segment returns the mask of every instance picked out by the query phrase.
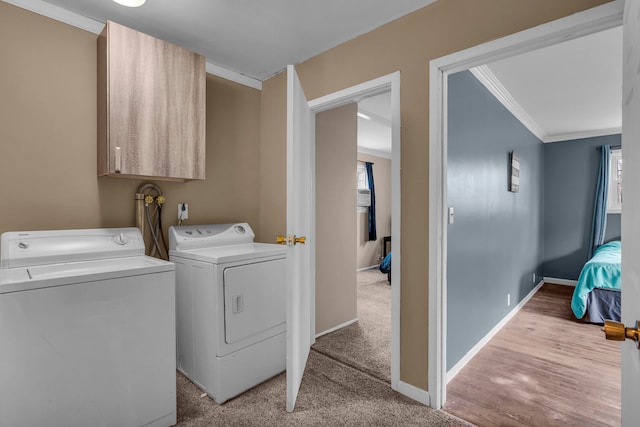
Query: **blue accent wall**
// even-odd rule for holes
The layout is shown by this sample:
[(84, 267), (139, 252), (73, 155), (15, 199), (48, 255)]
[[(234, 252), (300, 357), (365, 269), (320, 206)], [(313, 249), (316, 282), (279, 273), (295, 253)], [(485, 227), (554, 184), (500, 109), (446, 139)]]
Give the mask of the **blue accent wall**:
[[(621, 134), (544, 144), (544, 192), (545, 198), (543, 275), (548, 277), (577, 280), (584, 263), (589, 259), (589, 243), (592, 224), (593, 207), (599, 168), (600, 152), (597, 147), (606, 144), (614, 146), (621, 145)], [(608, 214), (605, 241), (618, 240), (621, 234), (620, 222), (621, 214)]]
[[(448, 205), (455, 208), (455, 223), (448, 225), (447, 254), (447, 370), (451, 368), (528, 294), (543, 276), (576, 280), (588, 256), (593, 206), (600, 154), (598, 147), (604, 144), (621, 145), (621, 134), (544, 144), (533, 135), (478, 82), (469, 71), (450, 75), (448, 83), (448, 162), (447, 177)], [(514, 150), (520, 155), (520, 193), (508, 192), (509, 153)], [(618, 240), (621, 234), (620, 214), (610, 214), (607, 218), (605, 241)], [(507, 307), (507, 294), (511, 294), (511, 305)]]
[[(543, 166), (544, 158), (543, 143), (530, 132), (467, 71), (450, 75), (448, 89), (448, 166), (447, 177), (448, 205), (455, 207), (455, 223), (448, 226), (447, 251), (447, 369), (451, 368), (483, 337), (527, 295), (541, 278), (541, 263), (543, 251), (543, 189), (544, 185)], [(520, 155), (520, 190), (517, 194), (508, 191), (509, 153), (514, 150)], [(511, 296), (511, 305), (507, 306), (507, 294)], [(538, 278), (533, 282), (534, 272)]]

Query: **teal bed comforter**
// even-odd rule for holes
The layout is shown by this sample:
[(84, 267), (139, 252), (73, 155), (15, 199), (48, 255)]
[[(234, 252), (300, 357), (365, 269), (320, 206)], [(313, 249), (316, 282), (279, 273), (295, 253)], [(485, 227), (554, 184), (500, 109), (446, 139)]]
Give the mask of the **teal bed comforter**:
[(597, 248), (592, 258), (586, 263), (581, 272), (572, 298), (571, 307), (576, 317), (580, 319), (584, 317), (586, 309), (587, 297), (589, 293), (595, 288), (621, 290), (621, 241), (614, 241), (605, 244)]

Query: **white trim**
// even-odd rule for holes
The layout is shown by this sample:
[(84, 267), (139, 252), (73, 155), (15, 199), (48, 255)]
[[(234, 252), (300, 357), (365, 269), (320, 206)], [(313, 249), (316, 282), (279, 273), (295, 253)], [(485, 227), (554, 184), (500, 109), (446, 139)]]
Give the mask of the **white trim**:
[(529, 51), (618, 26), (622, 23), (624, 0), (615, 0), (609, 3), (551, 22), (430, 61), (429, 78), (430, 91), (429, 106), (429, 278), (429, 325), (428, 329), (429, 339), (428, 375), (431, 406), (438, 409), (444, 405), (446, 398), (445, 364), (446, 356), (446, 259), (447, 247), (446, 220), (447, 198), (446, 186), (447, 158), (447, 80), (449, 74), (464, 70)]
[[(401, 253), (400, 247), (401, 239), (401, 184), (400, 180), (401, 160), (400, 152), (401, 147), (400, 120), (400, 71), (392, 73), (322, 97), (309, 101), (309, 106), (313, 113), (329, 110), (366, 97), (386, 92), (391, 90), (392, 130), (392, 163), (391, 170), (392, 218), (391, 235), (396, 236), (392, 241), (392, 251), (394, 255), (394, 261), (392, 265), (392, 297), (391, 308), (392, 312), (391, 341), (392, 348), (391, 365), (391, 385), (394, 390), (404, 393), (398, 389), (400, 381), (400, 333)], [(312, 293), (313, 303), (315, 306), (315, 293)]]
[(315, 334), (316, 339), (324, 335), (331, 333), (348, 326), (358, 321), (358, 317), (354, 319), (350, 320), (341, 324), (324, 331), (319, 333)]
[(542, 141), (546, 143), (553, 142), (566, 141), (578, 139), (582, 139), (603, 136), (614, 135), (622, 133), (622, 127), (611, 128), (594, 130), (589, 130), (585, 131), (551, 135), (545, 140)]
[(502, 84), (492, 72), (487, 65), (480, 65), (469, 70), (476, 78), (498, 101), (536, 137), (544, 142), (548, 136), (546, 133), (524, 109), (520, 105), (506, 88)]
[(246, 75), (231, 71), (206, 61), (206, 72), (213, 75), (232, 81), (239, 84), (253, 88), (258, 90), (262, 90), (262, 81), (246, 76)]
[(95, 20), (67, 10), (63, 8), (41, 0), (2, 0), (5, 2), (35, 13), (95, 34), (100, 34), (105, 24)]
[(577, 281), (575, 280), (562, 279), (558, 278), (548, 277), (543, 277), (543, 281), (546, 283), (553, 284), (569, 286), (575, 287), (577, 285)]
[(430, 406), (430, 397), (429, 392), (423, 390), (408, 383), (402, 381), (398, 381), (396, 391), (416, 401), (425, 405)]
[(357, 152), (374, 156), (387, 159), (392, 159), (392, 153), (389, 152), (376, 150), (359, 146), (357, 148)]
[(564, 141), (611, 135), (620, 134), (622, 130), (620, 127), (554, 134), (549, 134), (533, 119), (502, 84), (492, 72), (487, 65), (480, 65), (469, 70), (476, 78), (509, 112), (527, 128), (530, 132), (544, 143)]
[(356, 271), (359, 272), (370, 270), (372, 270), (378, 268), (380, 264), (376, 265), (375, 265), (367, 267), (357, 269)]
[[(2, 0), (5, 2), (32, 12), (92, 33), (97, 35), (101, 33), (104, 27), (104, 23), (81, 15), (41, 0)], [(217, 65), (207, 62), (206, 65), (206, 72), (237, 83), (260, 90), (262, 89), (262, 81), (247, 76), (233, 71), (228, 70)]]
[(481, 350), (520, 310), (534, 295), (542, 286), (546, 282), (542, 280), (532, 289), (528, 295), (509, 312), (506, 316), (466, 353), (464, 357), (457, 362), (446, 374), (446, 382), (449, 383), (473, 357), (475, 357)]

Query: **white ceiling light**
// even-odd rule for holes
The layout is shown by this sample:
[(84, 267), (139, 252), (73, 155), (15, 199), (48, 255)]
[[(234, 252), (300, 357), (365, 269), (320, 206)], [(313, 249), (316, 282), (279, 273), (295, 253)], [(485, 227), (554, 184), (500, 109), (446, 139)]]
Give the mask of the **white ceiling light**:
[(138, 7), (144, 4), (146, 0), (112, 0), (115, 2), (124, 6), (131, 7)]
[(359, 117), (366, 120), (371, 120), (371, 117), (365, 114), (358, 112), (357, 115)]

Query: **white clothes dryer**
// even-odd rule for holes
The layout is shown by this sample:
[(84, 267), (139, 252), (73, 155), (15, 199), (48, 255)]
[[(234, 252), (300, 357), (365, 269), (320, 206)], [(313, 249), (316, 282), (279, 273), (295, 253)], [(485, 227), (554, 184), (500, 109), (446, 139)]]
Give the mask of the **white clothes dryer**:
[(172, 263), (145, 256), (142, 236), (137, 228), (99, 229), (10, 232), (1, 235), (0, 250), (0, 426), (131, 426), (170, 426), (176, 424), (175, 319), (175, 271)]
[(169, 227), (170, 260), (176, 264), (177, 368), (219, 404), (284, 371), (286, 366), (286, 292), (285, 271), (287, 259), (286, 248), (275, 244), (254, 243), (254, 234), (248, 223)]

